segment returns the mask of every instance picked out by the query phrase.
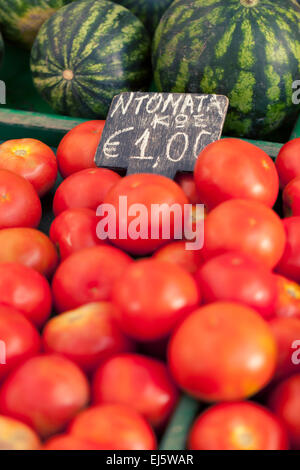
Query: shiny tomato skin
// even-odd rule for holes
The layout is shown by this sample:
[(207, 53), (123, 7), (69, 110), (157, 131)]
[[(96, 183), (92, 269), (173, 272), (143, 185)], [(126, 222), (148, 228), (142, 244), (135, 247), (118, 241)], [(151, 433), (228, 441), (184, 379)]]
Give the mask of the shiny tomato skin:
[(252, 402), (242, 401), (244, 402), (223, 403), (212, 406), (201, 414), (194, 423), (188, 437), (188, 448), (191, 450), (287, 450), (289, 447), (287, 434), (281, 422), (266, 408)]
[(300, 176), (300, 138), (296, 138), (286, 143), (281, 149), (278, 155), (275, 163), (279, 177), (280, 181), (280, 185), (282, 189), (293, 179), (298, 176)]
[(229, 251), (238, 251), (246, 254), (271, 269), (277, 264), (283, 254), (286, 238), (284, 227), (282, 222), (276, 213), (262, 204), (255, 201), (236, 199), (224, 202), (214, 209), (207, 215), (204, 226), (204, 243), (203, 254), (206, 260)]
[[(114, 207), (116, 215), (116, 233), (112, 236), (108, 237), (113, 244), (127, 252), (136, 255), (143, 255), (150, 254), (169, 241), (173, 240), (179, 224), (181, 229), (184, 215), (184, 205), (188, 204), (188, 200), (182, 189), (172, 180), (162, 175), (154, 174), (139, 173), (130, 175), (125, 177), (109, 191), (107, 195), (104, 199), (104, 203)], [(139, 214), (139, 208), (136, 215), (129, 215), (130, 210), (134, 204), (141, 204), (145, 210), (145, 222), (142, 224), (145, 229), (144, 238), (133, 239), (130, 235), (130, 229), (136, 218)], [(160, 205), (164, 204), (162, 211), (156, 221), (152, 225), (153, 205)], [(173, 213), (170, 214), (170, 207), (176, 204), (180, 211), (178, 225)], [(169, 229), (169, 236), (163, 236), (163, 221), (169, 213), (170, 219), (166, 224)], [(120, 197), (127, 197), (126, 201), (128, 210), (121, 210)], [(120, 232), (120, 226), (125, 227), (124, 232), (125, 237)], [(151, 236), (154, 231), (158, 233), (156, 238)]]
[(216, 302), (205, 306), (193, 312), (182, 322), (174, 333), (170, 341), (168, 354), (170, 370), (176, 382), (180, 387), (193, 396), (206, 402), (239, 400), (253, 395), (265, 386), (272, 377), (275, 369), (277, 352), (274, 338), (268, 324), (252, 309), (241, 304), (228, 302)]
[(58, 258), (56, 250), (53, 244), (45, 234), (35, 229), (29, 228), (9, 228), (7, 229), (0, 230), (0, 263), (13, 262), (17, 262), (34, 269), (46, 277), (51, 277), (58, 263)]
[(63, 356), (51, 354), (33, 357), (22, 364), (6, 379), (0, 390), (0, 412), (19, 420), (32, 427), (42, 438), (46, 438), (63, 430), (78, 412), (89, 403), (89, 386), (86, 377), (76, 365)]
[(286, 242), (284, 251), (276, 267), (276, 272), (279, 274), (299, 283), (300, 281), (300, 216), (293, 216), (295, 217), (290, 217), (283, 220), (283, 224), (286, 234)]
[(97, 207), (102, 203), (107, 193), (121, 178), (118, 174), (111, 170), (103, 168), (94, 168), (90, 169), (86, 169), (71, 175), (63, 181), (57, 189), (53, 201), (53, 211), (56, 217), (62, 212), (68, 209), (79, 208), (88, 208), (96, 211)]
[(62, 260), (66, 258), (70, 255), (81, 249), (99, 245), (103, 243), (97, 236), (96, 231), (98, 220), (95, 211), (85, 208), (76, 208), (72, 209), (68, 209), (59, 214), (54, 220), (51, 226), (49, 236), (52, 241), (58, 249), (58, 251)]
[(174, 263), (181, 267), (187, 271), (191, 274), (195, 274), (198, 269), (202, 263), (203, 259), (201, 250), (186, 250), (186, 241), (179, 240), (171, 242), (157, 250), (153, 255), (154, 258), (163, 261)]
[(296, 450), (300, 450), (300, 403), (299, 399), (300, 395), (300, 374), (297, 373), (279, 383), (271, 392), (269, 398), (268, 405), (270, 408), (278, 417), (283, 423), (287, 430), (292, 449)]
[(83, 249), (73, 254), (64, 260), (57, 269), (53, 278), (52, 285), (52, 290), (55, 308), (59, 312), (68, 311), (85, 304), (94, 302), (111, 300), (113, 284), (123, 275), (126, 267), (133, 261), (130, 257), (116, 248), (104, 245)]
[(259, 312), (261, 316), (267, 320), (271, 318), (275, 315), (275, 307), (277, 299), (277, 285), (276, 280), (270, 270), (263, 265), (252, 260), (249, 256), (235, 252), (229, 252), (213, 258), (202, 265), (197, 272), (196, 279), (203, 297), (203, 303), (209, 303), (219, 301), (228, 301), (239, 302), (248, 306)]
[(50, 315), (52, 307), (52, 296), (50, 287), (46, 279), (39, 273), (33, 269), (18, 263), (0, 263), (0, 303), (10, 306), (18, 310), (39, 329), (46, 321)]
[(193, 277), (183, 269), (172, 263), (151, 259), (137, 261), (127, 267), (122, 276), (115, 282), (112, 292), (112, 300), (116, 307), (116, 317), (123, 331), (131, 337), (139, 341), (154, 341), (168, 336), (179, 322), (190, 312), (200, 304), (200, 295)]
[(193, 173), (178, 173), (175, 178), (175, 182), (181, 187), (188, 199), (191, 204), (201, 204), (203, 203), (199, 195), (194, 178)]
[(127, 405), (132, 407), (147, 419), (150, 424), (155, 428), (161, 429), (167, 422), (174, 409), (178, 399), (178, 393), (165, 364), (161, 361), (146, 357), (139, 354), (120, 354), (112, 357), (103, 363), (97, 370), (92, 383), (92, 395), (94, 404), (107, 404), (111, 403)]
[(97, 302), (99, 303), (88, 304), (68, 312), (59, 315), (51, 319), (47, 324), (43, 332), (43, 344), (46, 352), (62, 354), (71, 360), (88, 373), (93, 371), (106, 359), (115, 354), (134, 350), (134, 346), (131, 342), (120, 329), (114, 316), (114, 306), (108, 302)]
[(38, 227), (42, 213), (41, 202), (34, 188), (25, 178), (5, 169), (0, 169), (0, 229), (14, 227)]
[(295, 216), (300, 216), (300, 176), (299, 176), (289, 182), (285, 187), (282, 194), (283, 203), (283, 207), (284, 213), (286, 217)]
[(35, 139), (27, 138), (17, 139), (7, 141), (0, 145), (0, 168), (11, 171), (23, 177), (31, 183), (40, 197), (44, 196), (54, 185), (57, 177), (57, 163), (55, 155), (51, 148), (42, 142)]
[(0, 450), (8, 450), (12, 451), (21, 450), (40, 450), (41, 446), (40, 440), (36, 433), (29, 427), (23, 423), (14, 419), (10, 418), (6, 416), (0, 416), (0, 434), (1, 438), (0, 445)]
[(67, 434), (62, 434), (54, 436), (45, 442), (42, 449), (43, 450), (51, 451), (52, 450), (103, 450), (101, 446), (96, 443), (91, 443), (87, 441), (77, 438), (66, 433)]
[(94, 120), (79, 124), (67, 133), (63, 138), (58, 146), (56, 155), (60, 172), (63, 177), (64, 178), (84, 169), (95, 168), (96, 166), (94, 159), (97, 147), (100, 141), (103, 129), (104, 129), (105, 121), (101, 120)]
[(70, 426), (69, 431), (72, 437), (85, 440), (92, 443), (99, 444), (103, 450), (156, 450), (156, 439), (151, 427), (143, 417), (132, 408), (124, 405), (110, 404), (105, 404), (91, 407), (82, 412), (75, 418)]
[(285, 378), (295, 373), (300, 372), (300, 364), (294, 364), (292, 360), (295, 349), (294, 341), (300, 339), (300, 318), (273, 318), (269, 324), (277, 344), (278, 354), (277, 365), (275, 373), (275, 379), (277, 380)]
[(226, 138), (214, 142), (205, 147), (198, 156), (194, 171), (194, 176), (199, 196), (209, 210), (215, 207), (219, 204), (227, 200), (235, 198), (244, 199), (250, 199), (264, 204), (269, 207), (272, 207), (276, 201), (279, 189), (279, 180), (275, 165), (270, 157), (261, 149), (248, 142), (242, 140), (230, 138)]
[(277, 284), (277, 300), (275, 310), (275, 317), (296, 317), (300, 318), (300, 287), (297, 283), (286, 278), (286, 277), (274, 274)]
[(18, 311), (8, 306), (0, 305), (0, 340), (4, 342), (5, 348), (4, 352), (5, 356), (5, 361), (4, 365), (0, 360), (0, 382), (12, 371), (18, 366), (29, 358), (38, 354), (41, 348), (41, 343), (39, 334), (32, 324)]

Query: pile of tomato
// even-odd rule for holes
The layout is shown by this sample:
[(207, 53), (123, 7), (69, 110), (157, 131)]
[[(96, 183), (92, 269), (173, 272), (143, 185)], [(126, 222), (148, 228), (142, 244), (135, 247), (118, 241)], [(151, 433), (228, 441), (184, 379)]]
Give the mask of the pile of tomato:
[[(139, 174), (124, 177), (111, 170), (95, 167), (93, 159), (104, 125), (104, 121), (90, 121), (76, 127), (63, 138), (55, 154), (47, 145), (34, 139), (8, 140), (0, 148), (0, 449), (154, 450), (184, 391), (199, 401), (201, 411), (189, 431), (186, 444), (188, 449), (300, 449), (300, 138), (283, 145), (275, 164), (264, 151), (247, 142), (236, 139), (223, 139), (207, 146), (199, 155), (193, 174), (179, 174), (175, 182), (161, 175)], [(166, 210), (173, 205), (205, 204), (205, 218), (193, 220), (193, 226), (204, 232), (204, 247), (188, 251), (185, 239), (175, 241), (176, 217), (170, 218), (170, 241), (162, 237), (162, 219), (148, 221), (149, 237), (132, 239), (127, 232), (121, 236), (124, 215), (119, 208), (119, 196), (127, 196), (128, 205), (141, 204), (150, 209), (152, 204), (163, 204)], [(117, 217), (114, 237), (99, 238), (97, 229), (101, 216), (98, 211), (101, 204), (113, 206)], [(39, 230), (42, 214), (51, 198), (54, 219), (47, 234)], [(58, 169), (64, 179), (57, 188)], [(134, 220), (132, 213), (126, 213), (127, 220)], [(150, 238), (154, 227), (159, 236)]]

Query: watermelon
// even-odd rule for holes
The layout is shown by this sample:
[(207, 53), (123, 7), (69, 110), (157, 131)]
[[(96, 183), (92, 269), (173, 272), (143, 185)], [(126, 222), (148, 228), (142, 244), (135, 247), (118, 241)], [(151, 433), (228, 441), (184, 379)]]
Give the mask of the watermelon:
[(10, 40), (17, 43), (22, 46), (30, 49), (38, 32), (38, 31), (43, 23), (61, 7), (71, 2), (73, 0), (0, 0), (0, 23), (2, 31), (5, 37)]
[(45, 22), (39, 32), (31, 52), (31, 67), (34, 83), (37, 89), (56, 112), (66, 115), (88, 118), (105, 118), (112, 99), (116, 95), (122, 92), (147, 89), (151, 76), (151, 45), (148, 33), (141, 22), (126, 8), (106, 0), (85, 0), (71, 3), (61, 9)]
[(292, 101), (292, 82), (300, 78), (300, 8), (296, 0), (176, 0), (165, 13), (156, 31), (153, 48), (153, 59), (155, 83), (158, 90), (168, 92), (218, 93), (229, 97), (230, 106), (225, 125), (225, 132), (233, 136), (266, 137), (283, 123), (295, 116), (299, 109)]
[(117, 3), (122, 5), (127, 8), (139, 18), (143, 23), (152, 36), (159, 22), (161, 17), (170, 5), (173, 0), (113, 0)]

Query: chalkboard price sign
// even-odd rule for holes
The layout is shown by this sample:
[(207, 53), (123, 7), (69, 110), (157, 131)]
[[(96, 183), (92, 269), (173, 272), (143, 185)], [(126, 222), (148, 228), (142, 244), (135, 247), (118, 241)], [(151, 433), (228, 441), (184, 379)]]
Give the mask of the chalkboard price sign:
[(140, 173), (158, 173), (173, 178), (178, 171), (193, 171), (194, 166), (199, 152), (210, 143), (219, 139), (221, 135), (228, 107), (228, 101), (227, 97), (220, 95), (161, 93), (126, 92), (114, 97), (109, 112), (95, 159), (97, 166), (119, 169), (127, 169), (127, 174)]

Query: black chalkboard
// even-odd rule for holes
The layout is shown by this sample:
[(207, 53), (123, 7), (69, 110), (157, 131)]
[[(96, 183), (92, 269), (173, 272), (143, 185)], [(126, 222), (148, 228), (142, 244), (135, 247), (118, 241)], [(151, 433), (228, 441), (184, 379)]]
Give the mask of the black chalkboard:
[(173, 178), (178, 171), (193, 171), (196, 159), (200, 151), (210, 143), (219, 139), (221, 135), (228, 107), (228, 98), (220, 95), (138, 92), (126, 92), (114, 97), (109, 112), (95, 159), (97, 166), (118, 169), (127, 169), (127, 174), (140, 173), (158, 173)]

